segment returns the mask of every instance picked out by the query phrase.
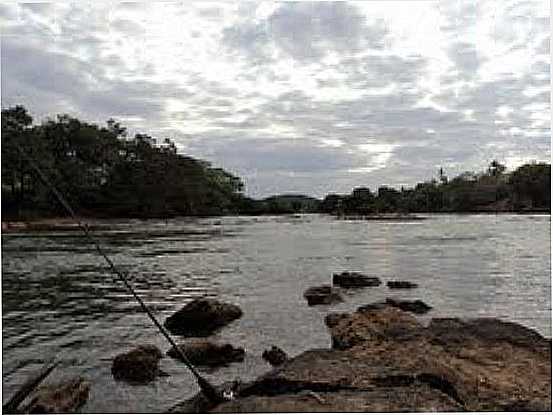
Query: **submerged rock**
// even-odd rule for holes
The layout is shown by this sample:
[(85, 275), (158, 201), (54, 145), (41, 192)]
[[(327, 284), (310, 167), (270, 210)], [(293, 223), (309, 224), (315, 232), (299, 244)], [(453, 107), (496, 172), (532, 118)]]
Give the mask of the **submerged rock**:
[(342, 297), (338, 291), (332, 287), (328, 285), (322, 285), (324, 286), (312, 287), (308, 289), (304, 292), (304, 297), (307, 301), (309, 306), (317, 305), (322, 304), (331, 304), (343, 301)]
[(387, 287), (391, 289), (410, 289), (417, 288), (418, 284), (407, 281), (388, 281), (387, 283)]
[(344, 288), (367, 287), (372, 287), (381, 285), (381, 280), (377, 277), (370, 277), (366, 275), (356, 272), (346, 272), (348, 271), (337, 274), (333, 274), (333, 284), (340, 286)]
[(387, 298), (385, 303), (393, 307), (399, 308), (400, 310), (405, 311), (411, 312), (417, 314), (422, 314), (426, 313), (433, 308), (420, 300), (409, 301), (405, 300), (399, 300)]
[(206, 337), (210, 335), (218, 329), (241, 317), (243, 313), (241, 309), (236, 305), (220, 302), (214, 299), (200, 298), (194, 300), (187, 304), (181, 309), (165, 320), (164, 326), (173, 334), (192, 337)]
[[(245, 352), (243, 348), (236, 348), (229, 344), (219, 344), (200, 340), (179, 344), (179, 346), (191, 363), (196, 365), (213, 366), (219, 366), (234, 362), (239, 362), (244, 360)], [(174, 348), (167, 351), (167, 355), (176, 359), (180, 359), (180, 356)]]
[(152, 381), (159, 375), (163, 374), (159, 368), (159, 361), (162, 357), (162, 352), (156, 346), (150, 345), (143, 345), (134, 349), (129, 352), (117, 355), (114, 359), (111, 370), (113, 375), (116, 380), (123, 380), (133, 382), (144, 383)]
[(289, 359), (288, 358), (287, 354), (281, 349), (273, 345), (271, 349), (265, 350), (262, 354), (262, 358), (273, 366), (279, 366)]
[(90, 385), (83, 378), (79, 377), (61, 383), (50, 385), (46, 385), (39, 387), (35, 393), (31, 395), (30, 402), (28, 406), (23, 411), (27, 413), (69, 413), (76, 412), (88, 399), (90, 389)]

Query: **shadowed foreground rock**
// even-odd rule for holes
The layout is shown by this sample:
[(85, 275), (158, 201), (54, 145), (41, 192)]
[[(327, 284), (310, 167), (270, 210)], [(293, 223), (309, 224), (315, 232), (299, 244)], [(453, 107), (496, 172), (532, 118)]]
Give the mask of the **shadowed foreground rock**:
[[(206, 341), (194, 341), (192, 342), (179, 344), (179, 346), (191, 363), (195, 365), (214, 366), (219, 366), (234, 362), (244, 361), (245, 352), (243, 348), (236, 348), (229, 344), (218, 344)], [(180, 356), (174, 348), (167, 351), (167, 355), (173, 358), (180, 359)]]
[(366, 275), (356, 272), (347, 272), (347, 271), (340, 274), (333, 274), (333, 284), (345, 288), (368, 287), (372, 287), (381, 285), (381, 280), (377, 277), (370, 277)]
[(162, 352), (156, 347), (152, 345), (143, 345), (134, 349), (129, 352), (118, 355), (114, 358), (111, 371), (116, 380), (123, 380), (131, 382), (144, 383), (152, 381), (159, 375), (163, 375), (159, 368), (159, 361), (162, 357)]
[(200, 298), (194, 300), (187, 304), (180, 310), (165, 320), (164, 326), (173, 334), (192, 337), (206, 337), (212, 334), (218, 329), (226, 325), (232, 321), (242, 316), (242, 310), (236, 305), (220, 302), (214, 299)]
[(312, 287), (307, 289), (304, 293), (304, 297), (307, 301), (309, 306), (324, 304), (331, 304), (343, 301), (342, 297), (337, 290), (332, 287), (328, 285), (322, 285), (324, 286)]
[(88, 399), (90, 389), (90, 385), (83, 379), (79, 377), (65, 382), (53, 385), (45, 385), (38, 388), (31, 398), (30, 403), (23, 411), (27, 413), (69, 413), (77, 411)]
[(177, 412), (202, 411), (225, 412), (351, 412), (544, 411), (551, 411), (551, 342), (534, 331), (516, 324), (493, 319), (460, 320), (456, 319), (434, 319), (426, 328), (411, 314), (382, 303), (365, 307), (350, 315), (335, 315), (330, 320), (330, 332), (335, 346), (339, 348), (306, 351), (251, 383), (240, 387), (235, 400), (215, 406), (208, 405), (199, 395), (171, 410)]

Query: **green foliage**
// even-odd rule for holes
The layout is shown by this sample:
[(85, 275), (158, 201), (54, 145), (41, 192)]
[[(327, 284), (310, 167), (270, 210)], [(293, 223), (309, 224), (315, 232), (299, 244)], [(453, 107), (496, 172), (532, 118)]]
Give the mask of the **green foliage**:
[(143, 217), (224, 214), (234, 209), (234, 201), (243, 189), (241, 180), (220, 168), (212, 168), (208, 162), (177, 154), (175, 143), (166, 138), (160, 146), (154, 138), (145, 134), (137, 134), (132, 138), (127, 137), (126, 129), (113, 120), (109, 120), (105, 127), (89, 124), (66, 115), (61, 115), (38, 126), (31, 126), (32, 120), (23, 107), (18, 107), (2, 110), (2, 204), (4, 215), (20, 217), (54, 215), (63, 213), (58, 204), (17, 150), (18, 145), (37, 162), (56, 186), (69, 200), (76, 210), (82, 214), (100, 216), (128, 216)]
[(387, 186), (381, 186), (375, 194), (367, 187), (357, 187), (348, 195), (329, 194), (321, 201), (304, 195), (287, 195), (273, 196), (260, 201), (243, 196), (244, 185), (239, 178), (220, 168), (213, 168), (208, 162), (179, 154), (174, 143), (166, 137), (160, 145), (150, 136), (142, 133), (129, 138), (126, 129), (114, 120), (108, 120), (105, 127), (87, 123), (66, 115), (60, 115), (39, 125), (32, 125), (32, 118), (22, 106), (2, 110), (2, 206), (4, 217), (26, 217), (65, 214), (51, 193), (44, 185), (21, 154), (19, 148), (36, 160), (50, 179), (80, 214), (92, 216), (157, 217), (184, 215), (257, 214), (273, 214), (307, 212), (368, 215), (377, 213), (398, 212), (550, 211), (550, 165), (543, 163), (525, 164), (510, 174), (498, 160), (493, 160), (484, 173), (465, 172), (449, 180), (443, 170), (439, 169), (438, 179), (416, 184), (414, 188), (397, 190)]
[(551, 200), (551, 165), (543, 163), (534, 163), (530, 164), (526, 164), (520, 167), (509, 176), (509, 184), (513, 192), (513, 199), (514, 204), (517, 209), (546, 209), (550, 210)]
[(325, 197), (320, 207), (321, 211), (326, 213), (350, 215), (366, 215), (382, 213), (429, 212), (482, 212), (505, 211), (550, 211), (550, 165), (542, 163), (527, 164), (508, 174), (504, 165), (494, 159), (484, 173), (465, 172), (450, 180), (445, 176), (442, 168), (439, 172), (439, 181), (433, 180), (417, 184), (414, 188), (397, 190), (386, 186), (380, 187), (374, 196), (368, 188), (355, 188), (350, 195), (340, 195), (332, 194)]

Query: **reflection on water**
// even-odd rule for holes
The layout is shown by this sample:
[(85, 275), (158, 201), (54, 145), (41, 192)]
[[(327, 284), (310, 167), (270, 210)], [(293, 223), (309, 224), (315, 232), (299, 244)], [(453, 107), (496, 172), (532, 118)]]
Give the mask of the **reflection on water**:
[[(212, 337), (246, 348), (246, 360), (206, 374), (217, 383), (235, 378), (252, 379), (270, 368), (260, 357), (263, 350), (275, 343), (293, 355), (309, 348), (329, 346), (329, 338), (322, 319), (328, 311), (350, 311), (363, 304), (384, 299), (391, 294), (412, 299), (419, 298), (435, 307), (426, 318), (441, 316), (494, 316), (520, 322), (550, 336), (550, 216), (482, 215), (461, 216), (437, 215), (420, 222), (336, 221), (327, 216), (308, 215), (272, 217), (230, 217), (226, 218), (106, 222), (95, 234), (118, 266), (126, 272), (139, 293), (162, 320), (195, 296), (206, 295), (239, 304), (245, 315)], [(92, 383), (91, 397), (82, 412), (160, 412), (197, 391), (194, 381), (181, 365), (169, 358), (162, 360), (162, 369), (172, 375), (145, 386), (133, 386), (113, 380), (110, 371), (112, 357), (140, 343), (154, 343), (164, 350), (169, 349), (131, 297), (108, 271), (105, 265), (77, 232), (58, 231), (32, 234), (7, 234), (2, 237), (3, 384), (5, 398), (48, 358), (55, 356), (63, 362), (49, 380), (77, 375), (86, 376)], [(345, 291), (346, 302), (333, 306), (309, 308), (301, 296), (306, 287), (330, 282), (332, 271), (355, 270), (379, 276), (384, 280), (399, 278), (419, 283), (419, 289), (393, 294), (385, 286)]]

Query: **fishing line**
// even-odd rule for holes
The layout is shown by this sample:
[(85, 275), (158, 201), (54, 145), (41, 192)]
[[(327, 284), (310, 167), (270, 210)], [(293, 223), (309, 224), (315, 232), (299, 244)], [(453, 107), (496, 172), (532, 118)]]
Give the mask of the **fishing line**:
[(214, 403), (219, 403), (229, 399), (229, 395), (225, 393), (221, 393), (203, 377), (195, 368), (180, 347), (178, 346), (169, 333), (159, 322), (131, 285), (124, 273), (121, 272), (103, 250), (98, 242), (91, 234), (87, 224), (80, 221), (72, 207), (45, 174), (35, 161), (16, 143), (16, 146), (21, 155), (27, 160), (32, 168), (36, 171), (40, 178), (53, 194), (67, 212), (83, 233), (89, 242), (93, 244), (97, 252), (104, 258), (113, 274), (118, 277), (140, 305), (142, 309), (174, 349), (188, 369), (192, 372), (201, 390), (208, 400)]

